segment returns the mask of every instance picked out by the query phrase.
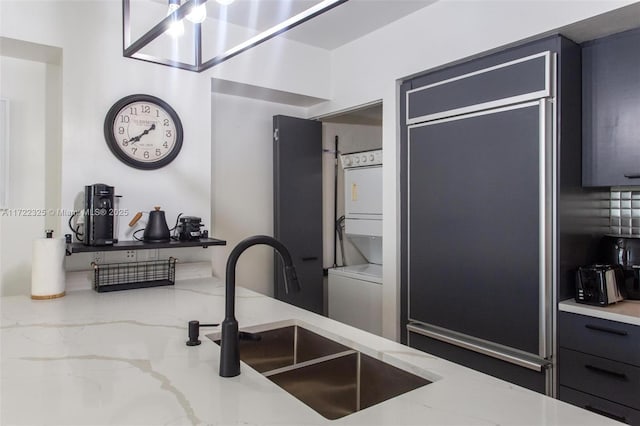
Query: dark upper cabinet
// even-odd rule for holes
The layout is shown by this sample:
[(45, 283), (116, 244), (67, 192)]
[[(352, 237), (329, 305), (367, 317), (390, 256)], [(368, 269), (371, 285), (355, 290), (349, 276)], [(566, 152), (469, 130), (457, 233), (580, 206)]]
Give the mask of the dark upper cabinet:
[(551, 54), (547, 52), (530, 55), (523, 54), (524, 58), (519, 58), (487, 68), (452, 78), (418, 87), (407, 92), (407, 124), (412, 124), (477, 111), (493, 108), (499, 105), (518, 103), (550, 96), (551, 92), (550, 82)]
[(583, 70), (582, 80), (583, 84), (583, 186), (601, 187), (608, 186), (640, 185), (640, 49), (640, 28), (584, 43), (582, 52)]

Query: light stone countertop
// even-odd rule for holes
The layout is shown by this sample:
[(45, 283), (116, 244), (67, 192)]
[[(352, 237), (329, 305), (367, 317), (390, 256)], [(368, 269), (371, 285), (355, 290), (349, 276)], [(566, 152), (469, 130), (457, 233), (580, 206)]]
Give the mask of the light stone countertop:
[(572, 298), (559, 303), (559, 310), (561, 311), (584, 315), (612, 321), (616, 321), (628, 324), (640, 326), (640, 301), (634, 300), (626, 300), (607, 306), (596, 306), (577, 303)]
[(222, 283), (214, 279), (184, 281), (170, 286), (98, 294), (91, 290), (75, 291), (57, 300), (33, 301), (27, 296), (0, 297), (1, 320), (0, 335), (0, 425), (33, 425), (37, 424), (68, 425), (315, 425), (594, 425), (619, 424), (614, 421), (500, 380), (244, 289), (237, 289), (236, 314), (241, 328), (279, 321), (299, 323), (316, 332), (433, 381), (433, 383), (335, 421), (327, 420), (248, 366), (242, 364), (242, 375), (232, 378), (218, 377), (219, 347), (204, 336), (210, 329), (201, 331), (202, 345), (186, 347), (187, 321), (218, 322), (223, 318), (224, 290)]

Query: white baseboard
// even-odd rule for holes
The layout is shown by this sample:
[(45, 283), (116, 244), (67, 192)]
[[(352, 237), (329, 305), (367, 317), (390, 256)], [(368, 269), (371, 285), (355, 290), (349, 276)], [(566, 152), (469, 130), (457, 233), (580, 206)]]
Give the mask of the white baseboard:
[[(184, 263), (176, 262), (176, 281), (182, 280), (193, 279), (208, 278), (212, 277), (212, 266), (211, 262), (194, 262)], [(84, 271), (66, 271), (66, 290), (67, 292), (71, 291), (93, 289), (93, 270), (86, 270)]]

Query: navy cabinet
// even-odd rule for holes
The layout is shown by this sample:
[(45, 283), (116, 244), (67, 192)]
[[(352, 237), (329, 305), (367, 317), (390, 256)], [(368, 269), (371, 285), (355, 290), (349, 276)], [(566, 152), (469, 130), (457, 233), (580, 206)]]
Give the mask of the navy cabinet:
[(541, 393), (545, 393), (546, 381), (545, 375), (539, 372), (470, 350), (446, 343), (437, 339), (433, 339), (415, 332), (410, 331), (408, 336), (409, 346), (465, 366), (484, 373), (535, 391)]
[(640, 28), (585, 43), (582, 50), (583, 74), (583, 186), (612, 186), (640, 185), (640, 52)]
[(561, 311), (559, 318), (559, 342), (560, 350), (558, 360), (559, 365), (560, 399), (581, 407), (626, 423), (640, 425), (640, 327)]
[[(560, 346), (633, 365), (640, 366), (640, 327), (629, 324), (569, 313), (560, 312), (558, 331), (560, 338)], [(638, 398), (640, 404), (640, 394)]]
[(409, 131), (409, 228), (409, 320), (436, 326), (538, 355), (540, 335), (540, 274), (541, 262), (539, 258), (540, 236), (540, 190), (539, 161), (541, 113), (539, 104), (526, 103), (485, 112), (480, 115), (471, 114), (411, 127)]
[(624, 423), (635, 425), (640, 424), (640, 410), (635, 410), (629, 407), (615, 403), (603, 398), (601, 398), (560, 385), (560, 396), (562, 400), (569, 403)]
[(401, 306), (403, 343), (540, 392), (553, 393), (554, 312), (550, 301), (556, 289), (574, 286), (570, 270), (588, 262), (580, 248), (581, 239), (569, 234), (566, 224), (575, 222), (575, 211), (568, 211), (566, 199), (581, 199), (580, 72), (580, 47), (562, 36), (552, 36), (413, 77), (402, 84), (400, 113), (405, 125), (401, 127)]
[(454, 116), (468, 112), (492, 108), (496, 105), (501, 105), (517, 103), (549, 96), (551, 91), (551, 67), (550, 54), (540, 53), (520, 58), (459, 76), (412, 89), (407, 92), (407, 123), (411, 124), (446, 117)]

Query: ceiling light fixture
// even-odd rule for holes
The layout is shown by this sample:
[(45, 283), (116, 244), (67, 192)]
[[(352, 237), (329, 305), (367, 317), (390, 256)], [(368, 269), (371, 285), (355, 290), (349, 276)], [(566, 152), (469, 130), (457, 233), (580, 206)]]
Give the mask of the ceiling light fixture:
[[(193, 63), (187, 63), (146, 54), (139, 52), (147, 45), (169, 30), (174, 23), (182, 23), (183, 19), (194, 12), (197, 8), (204, 7), (207, 0), (188, 0), (180, 6), (180, 0), (169, 0), (169, 4), (176, 3), (178, 7), (172, 11), (161, 21), (135, 41), (131, 41), (130, 0), (122, 0), (123, 10), (123, 56), (195, 72), (202, 72), (262, 43), (344, 3), (349, 0), (323, 0), (302, 12), (280, 23), (208, 60), (203, 61), (202, 54), (202, 38), (201, 23), (196, 21), (193, 27), (194, 31), (193, 44), (194, 59)], [(235, 0), (215, 0), (221, 4), (227, 5)], [(203, 21), (206, 17), (206, 11)]]
[[(207, 13), (206, 6), (204, 3), (200, 5), (193, 8), (191, 13), (190, 13), (186, 16), (187, 20), (191, 21), (193, 23), (199, 23), (197, 24), (204, 22), (207, 16)], [(230, 0), (233, 1), (235, 0)]]
[[(172, 19), (171, 25), (169, 27), (165, 32), (172, 37), (178, 37), (184, 35), (184, 24), (182, 20)], [(167, 16), (172, 15), (180, 6), (180, 0), (168, 0), (168, 7)]]

